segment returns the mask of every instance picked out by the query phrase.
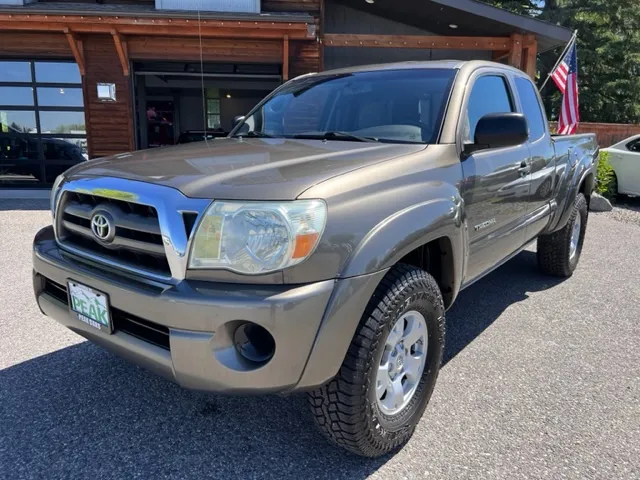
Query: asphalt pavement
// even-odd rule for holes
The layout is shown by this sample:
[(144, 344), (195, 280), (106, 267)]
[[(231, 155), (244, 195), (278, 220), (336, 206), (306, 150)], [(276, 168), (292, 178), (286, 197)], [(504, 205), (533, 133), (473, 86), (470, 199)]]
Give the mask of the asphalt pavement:
[(447, 344), (444, 364), (430, 405), (409, 444), (396, 455), (374, 460), (351, 456), (326, 443), (315, 430), (303, 397), (229, 397), (186, 391), (94, 346), (40, 314), (33, 299), (31, 279), (31, 241), (36, 231), (51, 221), (46, 202), (0, 200), (0, 478), (160, 479), (165, 478), (317, 478), (340, 479), (463, 478), (640, 479), (640, 213), (626, 205), (623, 213), (591, 214), (581, 263), (572, 279), (561, 281), (538, 274), (533, 251), (526, 251), (461, 294), (447, 316)]

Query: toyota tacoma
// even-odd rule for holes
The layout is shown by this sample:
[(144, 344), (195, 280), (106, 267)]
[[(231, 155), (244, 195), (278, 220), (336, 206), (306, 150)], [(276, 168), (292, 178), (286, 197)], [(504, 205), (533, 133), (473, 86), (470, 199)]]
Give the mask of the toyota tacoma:
[(398, 449), (409, 440), (430, 399), (440, 367), (445, 341), (445, 314), (461, 291), (536, 241), (538, 266), (547, 274), (568, 278), (575, 271), (582, 251), (598, 153), (594, 134), (552, 137), (536, 87), (524, 72), (501, 64), (478, 61), (438, 61), (359, 67), (302, 76), (282, 85), (238, 121), (228, 137), (155, 150), (126, 153), (75, 165), (56, 180), (51, 197), (53, 225), (38, 231), (33, 245), (34, 291), (41, 311), (80, 335), (187, 388), (223, 393), (252, 394), (307, 392), (312, 415), (321, 431), (333, 442), (361, 456), (379, 456)]

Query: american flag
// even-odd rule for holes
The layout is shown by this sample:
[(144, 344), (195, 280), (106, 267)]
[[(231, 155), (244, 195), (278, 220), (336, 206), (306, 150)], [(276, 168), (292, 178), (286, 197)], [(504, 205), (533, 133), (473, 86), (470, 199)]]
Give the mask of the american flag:
[(577, 57), (576, 44), (574, 43), (568, 51), (560, 63), (552, 73), (551, 76), (563, 95), (562, 107), (558, 124), (558, 133), (562, 135), (575, 134), (579, 120), (578, 82), (577, 71)]

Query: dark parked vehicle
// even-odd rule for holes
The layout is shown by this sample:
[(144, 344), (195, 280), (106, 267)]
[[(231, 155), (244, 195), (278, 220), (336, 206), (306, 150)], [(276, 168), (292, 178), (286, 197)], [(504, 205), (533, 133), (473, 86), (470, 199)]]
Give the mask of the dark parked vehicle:
[(45, 162), (52, 161), (64, 162), (64, 164), (51, 163), (46, 166), (44, 176), (41, 170), (39, 162), (38, 142), (33, 135), (10, 130), (6, 132), (0, 132), (0, 175), (31, 175), (35, 178), (40, 180), (44, 179), (46, 183), (53, 183), (57, 177), (71, 166), (86, 161), (81, 149), (75, 144), (61, 139), (51, 138), (43, 138), (39, 141), (42, 146)]
[(445, 345), (445, 313), (461, 290), (504, 263), (536, 239), (538, 264), (545, 273), (569, 278), (577, 267), (585, 234), (598, 150), (594, 135), (551, 137), (536, 88), (523, 72), (497, 63), (449, 61), (360, 67), (304, 76), (282, 85), (239, 122), (228, 138), (100, 159), (73, 168), (58, 179), (52, 192), (53, 227), (41, 229), (34, 241), (34, 289), (41, 311), (79, 334), (187, 388), (241, 394), (308, 392), (310, 407), (319, 429), (332, 441), (359, 455), (378, 456), (401, 447), (411, 436), (433, 392)]

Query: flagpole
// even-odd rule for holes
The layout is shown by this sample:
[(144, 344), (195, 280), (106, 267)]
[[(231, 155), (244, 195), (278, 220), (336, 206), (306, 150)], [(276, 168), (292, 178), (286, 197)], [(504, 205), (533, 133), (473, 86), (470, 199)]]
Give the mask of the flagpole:
[(554, 66), (549, 72), (545, 80), (542, 85), (539, 89), (540, 93), (543, 90), (551, 76), (561, 62), (564, 58), (567, 52), (575, 42), (577, 37), (578, 30), (575, 30), (571, 38)]

